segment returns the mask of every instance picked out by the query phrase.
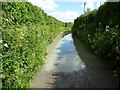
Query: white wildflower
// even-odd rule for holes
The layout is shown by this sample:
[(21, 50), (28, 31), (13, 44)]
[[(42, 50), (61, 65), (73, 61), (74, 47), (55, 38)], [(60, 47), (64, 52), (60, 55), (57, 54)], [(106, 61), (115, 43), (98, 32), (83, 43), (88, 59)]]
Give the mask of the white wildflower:
[(101, 23), (99, 23), (99, 26), (101, 26)]
[(107, 26), (106, 27), (106, 31), (109, 31), (109, 28), (111, 27)]
[(116, 28), (118, 28), (118, 25), (116, 25)]
[(8, 22), (8, 19), (5, 19), (5, 22)]
[(6, 44), (5, 42), (4, 46), (8, 48), (7, 42)]
[(0, 43), (2, 43), (2, 40), (0, 40)]
[(110, 21), (110, 24), (112, 24), (112, 21)]
[(28, 43), (27, 39), (26, 42)]
[(106, 29), (109, 29), (109, 26), (107, 24)]
[(118, 59), (118, 55), (116, 58)]
[(89, 33), (87, 36), (90, 37)]

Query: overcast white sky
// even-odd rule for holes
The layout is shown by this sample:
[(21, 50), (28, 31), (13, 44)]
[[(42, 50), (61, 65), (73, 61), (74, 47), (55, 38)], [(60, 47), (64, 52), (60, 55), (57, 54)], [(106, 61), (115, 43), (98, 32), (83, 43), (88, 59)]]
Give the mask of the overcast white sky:
[(100, 2), (104, 2), (106, 0), (27, 0), (30, 2), (34, 5), (35, 5), (43, 9), (47, 14), (52, 16), (64, 22), (73, 22), (75, 18), (76, 18), (83, 13), (83, 2), (86, 2), (86, 8), (90, 8), (92, 10), (99, 7), (100, 6)]

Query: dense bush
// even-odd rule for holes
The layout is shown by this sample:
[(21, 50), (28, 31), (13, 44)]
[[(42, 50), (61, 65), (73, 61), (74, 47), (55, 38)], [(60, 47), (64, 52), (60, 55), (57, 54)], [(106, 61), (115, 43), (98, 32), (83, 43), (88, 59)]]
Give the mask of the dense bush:
[(74, 26), (73, 24), (72, 30), (73, 36), (76, 36), (81, 40), (92, 50), (101, 58), (102, 58), (104, 62), (108, 63), (114, 68), (115, 72), (120, 80), (120, 11), (119, 13), (120, 2), (116, 2), (112, 3), (113, 2), (108, 2), (104, 4), (97, 10), (94, 10), (90, 12), (84, 14), (79, 17), (74, 21)]
[(3, 47), (2, 54), (2, 80), (3, 88), (22, 88), (29, 87), (29, 82), (33, 76), (40, 66), (44, 63), (44, 59), (47, 53), (46, 52), (46, 48), (48, 44), (52, 42), (52, 41), (55, 37), (58, 34), (62, 31), (68, 28), (69, 27), (65, 27), (65, 23), (62, 22), (52, 17), (47, 15), (44, 11), (28, 2), (3, 2), (2, 5), (2, 29), (2, 43)]

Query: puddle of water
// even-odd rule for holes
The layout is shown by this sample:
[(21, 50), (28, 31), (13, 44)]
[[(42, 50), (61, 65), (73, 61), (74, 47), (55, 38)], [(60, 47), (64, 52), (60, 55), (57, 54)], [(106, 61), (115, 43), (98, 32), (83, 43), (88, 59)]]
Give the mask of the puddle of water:
[(59, 61), (60, 62), (56, 62), (56, 66), (57, 70), (64, 72), (70, 72), (77, 71), (81, 69), (85, 68), (85, 64), (83, 63), (78, 55), (73, 42), (72, 35), (73, 34), (68, 34), (70, 35), (67, 35), (59, 41), (59, 42), (56, 47), (54, 53), (55, 51), (56, 57), (55, 61)]
[(109, 88), (113, 88), (117, 87), (116, 80), (112, 71), (108, 66), (103, 63), (100, 59), (86, 48), (86, 46), (77, 39), (73, 38), (75, 39), (73, 41), (72, 36), (71, 34), (67, 35), (59, 41), (59, 42), (56, 47), (54, 51), (55, 56), (56, 54), (55, 61), (59, 61), (57, 62), (55, 62), (55, 69), (56, 67), (57, 71), (60, 71), (60, 75), (58, 76), (56, 81), (55, 83), (55, 87), (73, 87), (90, 88)]
[[(116, 81), (114, 77), (113, 72), (97, 57), (86, 48), (86, 46), (77, 39), (73, 38), (75, 39), (73, 41), (72, 36), (70, 33), (69, 35), (67, 35), (59, 41), (57, 45), (52, 52), (48, 54), (47, 60), (44, 66), (40, 72), (37, 75), (32, 85), (38, 88), (54, 87), (61, 88), (99, 88), (116, 88), (117, 86)], [(46, 83), (48, 83), (51, 85), (52, 82), (52, 86), (46, 86)], [(55, 81), (53, 78), (50, 77), (55, 77)], [(50, 49), (52, 49), (51, 47)]]

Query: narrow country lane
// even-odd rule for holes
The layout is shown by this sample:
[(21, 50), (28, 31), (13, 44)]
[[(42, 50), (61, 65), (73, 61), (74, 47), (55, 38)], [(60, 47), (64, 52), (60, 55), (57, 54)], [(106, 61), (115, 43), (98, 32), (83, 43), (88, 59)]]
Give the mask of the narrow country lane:
[(113, 73), (108, 66), (107, 66), (97, 57), (86, 48), (84, 44), (80, 42), (76, 39), (73, 40), (71, 34), (68, 34), (58, 42), (58, 43), (51, 53), (49, 53), (46, 59), (46, 62), (39, 71), (31, 82), (30, 85), (31, 88), (115, 88), (117, 87), (116, 80)]

